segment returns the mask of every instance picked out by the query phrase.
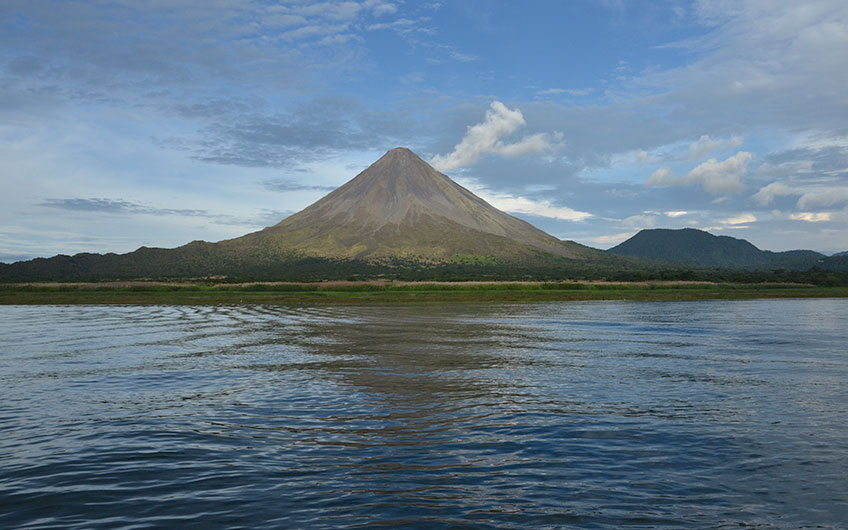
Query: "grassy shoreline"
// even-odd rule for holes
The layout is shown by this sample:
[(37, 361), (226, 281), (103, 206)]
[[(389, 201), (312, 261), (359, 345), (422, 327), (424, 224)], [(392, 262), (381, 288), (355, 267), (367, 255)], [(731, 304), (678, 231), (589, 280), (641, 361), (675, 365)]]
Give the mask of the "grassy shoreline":
[(848, 287), (823, 287), (805, 284), (781, 284), (777, 283), (745, 284), (702, 282), (463, 282), (408, 282), (365, 281), (361, 282), (335, 282), (301, 283), (278, 282), (227, 284), (223, 283), (159, 282), (49, 283), (0, 284), (0, 305), (98, 304), (143, 305), (299, 304), (422, 302), (512, 302), (614, 300), (681, 300), (848, 297)]

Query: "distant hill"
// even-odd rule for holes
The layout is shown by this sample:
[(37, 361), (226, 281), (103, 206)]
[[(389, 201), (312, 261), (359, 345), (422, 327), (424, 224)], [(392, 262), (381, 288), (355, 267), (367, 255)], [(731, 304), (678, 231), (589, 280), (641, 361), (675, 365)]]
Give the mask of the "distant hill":
[[(669, 263), (678, 263), (696, 266), (745, 269), (766, 269), (807, 270), (814, 267), (831, 268), (826, 266), (829, 260), (825, 255), (809, 250), (797, 250), (782, 252), (772, 252), (759, 249), (748, 241), (727, 236), (716, 236), (704, 231), (693, 229), (652, 229), (641, 231), (626, 241), (608, 250), (611, 254), (648, 259)], [(838, 269), (840, 264), (833, 261), (834, 268)]]
[(844, 252), (839, 252), (834, 254), (833, 253), (831, 257), (837, 257), (844, 256), (848, 256), (848, 251), (842, 251)]
[(822, 262), (820, 266), (825, 270), (842, 271), (848, 271), (848, 253), (843, 252), (826, 258)]
[(528, 223), (496, 209), (431, 166), (407, 148), (392, 149), (356, 177), (307, 208), (264, 230), (216, 243), (196, 241), (174, 249), (142, 248), (127, 254), (76, 254), (0, 265), (0, 280), (174, 278), (215, 276), (290, 279), (315, 279), (382, 274), (399, 268), (442, 267), (449, 271), (484, 270), (491, 268), (534, 271), (595, 268), (622, 261), (605, 252), (551, 236)]

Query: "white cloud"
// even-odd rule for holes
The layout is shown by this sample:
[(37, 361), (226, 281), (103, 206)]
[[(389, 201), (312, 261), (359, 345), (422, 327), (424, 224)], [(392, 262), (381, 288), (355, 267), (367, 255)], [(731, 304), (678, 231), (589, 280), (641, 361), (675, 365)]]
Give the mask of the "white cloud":
[(294, 41), (308, 38), (310, 37), (334, 35), (341, 33), (347, 30), (348, 24), (312, 24), (288, 31), (280, 35), (280, 38), (289, 41)]
[(314, 3), (296, 7), (300, 12), (309, 15), (318, 15), (325, 18), (333, 20), (351, 21), (354, 20), (362, 8), (360, 4), (350, 1), (334, 3), (326, 2)]
[(730, 217), (718, 220), (718, 225), (702, 227), (701, 229), (707, 231), (719, 231), (727, 229), (745, 229), (750, 228), (749, 224), (757, 221), (758, 220), (756, 216), (750, 213), (740, 213), (740, 214)]
[(848, 188), (830, 188), (806, 193), (800, 197), (797, 203), (797, 207), (802, 210), (822, 208), (828, 207), (848, 202)]
[(497, 145), (496, 153), (505, 156), (521, 156), (526, 154), (543, 153), (553, 149), (555, 145), (551, 142), (551, 138), (557, 142), (561, 141), (564, 136), (560, 133), (555, 133), (551, 135), (547, 133), (539, 133), (524, 138), (517, 142), (510, 144), (503, 144)]
[(623, 232), (619, 233), (597, 236), (587, 240), (601, 246), (614, 246), (628, 239), (634, 235), (632, 232)]
[(371, 9), (374, 14), (378, 16), (395, 13), (397, 10), (397, 6), (391, 3), (380, 0), (367, 0), (363, 5), (366, 9)]
[(716, 194), (720, 193), (739, 192), (745, 188), (742, 179), (746, 171), (747, 163), (752, 159), (752, 153), (741, 151), (735, 155), (721, 162), (711, 159), (701, 164), (688, 173), (683, 179), (685, 184), (700, 184), (707, 192)]
[(535, 200), (522, 196), (518, 196), (506, 193), (496, 192), (480, 185), (476, 181), (469, 179), (462, 179), (461, 184), (496, 208), (512, 213), (518, 213), (569, 221), (582, 221), (594, 216), (587, 212), (578, 211), (568, 207), (557, 205), (548, 200)]
[(671, 170), (666, 167), (662, 167), (654, 172), (646, 181), (646, 185), (651, 186), (668, 186), (675, 185), (678, 181)]
[(656, 224), (657, 218), (652, 215), (633, 215), (622, 220), (622, 224), (627, 227), (636, 229), (653, 228)]
[(774, 178), (785, 177), (789, 177), (804, 173), (808, 173), (812, 170), (813, 162), (809, 161), (795, 161), (779, 164), (771, 164), (765, 161), (756, 171), (757, 175), (769, 176)]
[(299, 15), (285, 14), (280, 15), (274, 14), (275, 9), (272, 8), (280, 6), (273, 6), (268, 11), (272, 13), (264, 17), (262, 21), (264, 25), (271, 27), (275, 26), (278, 27), (283, 27), (306, 24), (308, 20), (304, 17)]
[(391, 22), (389, 22), (372, 24), (366, 27), (366, 30), (371, 31), (381, 30), (386, 29), (400, 29), (409, 28), (415, 25), (417, 23), (415, 21), (407, 18), (401, 18)]
[(773, 201), (775, 197), (789, 195), (797, 194), (797, 192), (781, 182), (772, 182), (755, 193), (753, 197), (757, 203), (764, 206), (769, 204)]
[(750, 213), (743, 213), (736, 216), (724, 219), (718, 222), (725, 225), (738, 225), (751, 223), (757, 221), (756, 216)]
[(744, 188), (742, 178), (746, 172), (748, 162), (752, 159), (752, 153), (741, 151), (723, 161), (719, 162), (714, 158), (702, 163), (693, 169), (683, 177), (677, 177), (666, 167), (661, 168), (652, 174), (645, 183), (649, 186), (687, 186), (700, 185), (705, 191), (714, 194), (741, 192)]
[(714, 139), (707, 135), (702, 135), (697, 141), (690, 144), (689, 151), (689, 157), (693, 159), (700, 159), (712, 152), (718, 149), (741, 146), (743, 142), (742, 138), (737, 136), (732, 136), (728, 139)]
[(672, 218), (675, 218), (687, 215), (689, 213), (686, 211), (669, 211), (665, 212), (665, 215)]
[(537, 91), (537, 95), (543, 96), (548, 95), (562, 95), (564, 94), (574, 96), (584, 96), (590, 94), (592, 91), (592, 89), (574, 89), (552, 88)]
[(578, 211), (568, 207), (554, 205), (551, 201), (545, 200), (539, 201), (535, 201), (522, 196), (514, 196), (506, 194), (490, 193), (483, 193), (481, 197), (495, 207), (502, 210), (513, 213), (520, 213), (563, 220), (574, 221), (582, 221), (593, 216), (590, 213)]
[(790, 214), (790, 219), (808, 222), (824, 222), (832, 220), (832, 214), (825, 212), (818, 212), (814, 213), (810, 212), (802, 212), (794, 214)]
[(453, 152), (443, 156), (435, 155), (430, 162), (437, 170), (446, 171), (475, 164), (483, 154), (498, 154), (504, 156), (520, 156), (528, 154), (541, 154), (554, 150), (562, 140), (562, 134), (557, 132), (553, 134), (543, 133), (528, 136), (512, 143), (507, 143), (502, 139), (511, 135), (527, 124), (520, 109), (510, 109), (498, 101), (493, 101), (486, 113), (484, 122), (468, 127), (465, 137), (454, 148)]
[(714, 140), (707, 135), (702, 135), (699, 140), (690, 144), (690, 157), (694, 159), (699, 159), (721, 146), (723, 142), (719, 139)]
[(821, 209), (841, 204), (848, 203), (848, 187), (839, 187), (815, 185), (799, 186), (792, 186), (782, 182), (775, 181), (760, 189), (753, 197), (761, 205), (770, 204), (777, 196), (799, 196), (796, 207), (801, 210)]
[(676, 44), (704, 54), (701, 59), (677, 69), (659, 73), (654, 80), (660, 80), (675, 88), (672, 99), (685, 104), (697, 101), (699, 109), (708, 108), (731, 119), (761, 120), (772, 123), (829, 123), (837, 129), (846, 108), (842, 87), (848, 86), (848, 69), (843, 68), (848, 54), (848, 5), (842, 0), (754, 0), (742, 2), (731, 0), (700, 0), (694, 3), (694, 18), (712, 31)]
[(363, 39), (357, 35), (351, 34), (338, 34), (334, 35), (329, 35), (321, 39), (317, 44), (323, 46), (327, 46), (343, 44), (353, 40), (361, 41)]
[(466, 53), (459, 52), (455, 50), (449, 50), (448, 55), (453, 59), (460, 62), (473, 62), (481, 60), (481, 58), (475, 55)]

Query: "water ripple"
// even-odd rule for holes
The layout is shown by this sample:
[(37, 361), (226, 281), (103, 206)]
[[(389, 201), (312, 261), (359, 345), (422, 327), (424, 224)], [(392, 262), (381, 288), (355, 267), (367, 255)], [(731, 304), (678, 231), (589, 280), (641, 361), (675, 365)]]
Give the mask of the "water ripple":
[(304, 308), (268, 306), (0, 307), (0, 526), (20, 528), (281, 527), (304, 528), (593, 528), (658, 527), (839, 528), (848, 518), (848, 361), (845, 350), (848, 304), (842, 300), (755, 301), (352, 306)]

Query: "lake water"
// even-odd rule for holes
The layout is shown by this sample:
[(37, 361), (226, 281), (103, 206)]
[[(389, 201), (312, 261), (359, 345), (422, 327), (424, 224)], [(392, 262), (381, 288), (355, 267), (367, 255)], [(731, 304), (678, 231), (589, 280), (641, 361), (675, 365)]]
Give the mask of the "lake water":
[(411, 527), (415, 528), (846, 527), (848, 518), (848, 299), (674, 302), (602, 302), (514, 304), (440, 304), (314, 307), (68, 306), (0, 307), (0, 528), (274, 527), (281, 528)]

